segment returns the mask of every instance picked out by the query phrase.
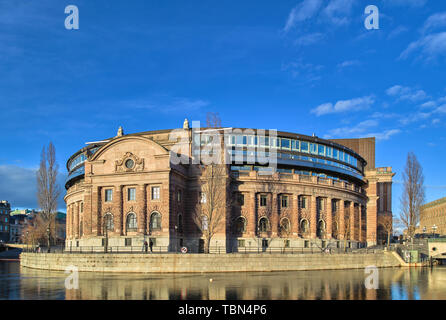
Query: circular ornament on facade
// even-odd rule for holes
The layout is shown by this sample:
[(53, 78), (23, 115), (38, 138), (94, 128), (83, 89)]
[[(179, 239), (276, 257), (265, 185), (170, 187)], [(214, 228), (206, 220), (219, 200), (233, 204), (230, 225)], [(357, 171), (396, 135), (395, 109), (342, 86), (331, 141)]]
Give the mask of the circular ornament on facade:
[(127, 159), (129, 160), (126, 160), (125, 164), (126, 168), (131, 169), (134, 167), (134, 161), (131, 159)]

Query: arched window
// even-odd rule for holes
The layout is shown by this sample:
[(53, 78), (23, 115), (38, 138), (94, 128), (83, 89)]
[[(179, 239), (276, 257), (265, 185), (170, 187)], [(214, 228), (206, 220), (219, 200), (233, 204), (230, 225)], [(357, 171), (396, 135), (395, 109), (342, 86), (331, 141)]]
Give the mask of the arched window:
[(156, 212), (153, 212), (150, 217), (150, 230), (160, 230), (161, 228), (161, 217), (160, 213)]
[(262, 232), (267, 232), (268, 230), (268, 224), (269, 226), (268, 219), (266, 217), (262, 217), (259, 222), (259, 231)]
[(114, 227), (113, 216), (111, 213), (107, 213), (104, 217), (104, 223), (106, 230), (110, 231), (114, 231)]
[(317, 236), (320, 237), (324, 235), (325, 231), (325, 221), (321, 219), (322, 220), (319, 220), (317, 228)]
[(235, 221), (235, 231), (238, 233), (244, 233), (246, 228), (246, 221), (244, 217), (238, 217)]
[(288, 218), (283, 218), (280, 223), (280, 228), (281, 230), (279, 231), (284, 232), (289, 232), (290, 230), (290, 222)]
[(309, 224), (308, 220), (304, 219), (302, 219), (300, 224), (300, 228), (302, 233), (307, 233), (309, 230)]
[(137, 229), (137, 223), (136, 214), (134, 213), (130, 213), (127, 215), (126, 226), (126, 230), (129, 231), (136, 231)]

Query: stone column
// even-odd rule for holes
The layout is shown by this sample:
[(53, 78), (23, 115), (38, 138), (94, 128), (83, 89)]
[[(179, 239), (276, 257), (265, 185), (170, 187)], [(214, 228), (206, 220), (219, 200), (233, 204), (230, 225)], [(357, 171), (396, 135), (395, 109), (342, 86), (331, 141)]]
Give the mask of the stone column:
[(249, 236), (255, 237), (256, 231), (256, 223), (257, 225), (256, 218), (256, 194), (255, 192), (251, 192), (249, 193), (248, 206), (248, 212), (247, 231)]
[(75, 203), (74, 204), (74, 234), (75, 238), (79, 238), (79, 206), (77, 202)]
[(366, 215), (367, 223), (367, 245), (370, 246), (376, 245), (377, 237), (377, 233), (378, 205), (378, 201), (379, 197), (378, 197), (376, 192), (377, 178), (369, 178), (369, 184), (367, 190), (367, 195), (369, 199), (367, 203), (367, 211)]
[(278, 218), (279, 212), (278, 203), (280, 195), (272, 193), (271, 196), (271, 212), (270, 221), (271, 225), (272, 237), (276, 237), (278, 233)]
[[(136, 198), (138, 206), (138, 211), (136, 212), (137, 216), (137, 223), (138, 233), (142, 234), (146, 234), (146, 230), (145, 217), (147, 209), (146, 192), (146, 185), (142, 184), (137, 187), (137, 191)], [(183, 216), (184, 218), (184, 212), (183, 214), (182, 212)]]
[(310, 206), (310, 238), (314, 239), (316, 238), (317, 224), (318, 223), (317, 218), (317, 197), (318, 196), (314, 195), (312, 197), (311, 195)]
[(70, 224), (71, 216), (70, 206), (68, 204), (67, 206), (66, 224), (66, 236), (67, 240), (71, 239), (71, 228)]
[(101, 197), (101, 188), (99, 187), (93, 187), (91, 190), (91, 194), (89, 198), (86, 198), (85, 202), (84, 206), (84, 210), (86, 210), (85, 205), (87, 205), (89, 209), (85, 212), (91, 216), (91, 233), (94, 237), (100, 234), (100, 225), (99, 212)]
[(359, 223), (359, 230), (358, 235), (360, 243), (361, 242), (363, 242), (362, 224), (363, 214), (363, 210), (364, 206), (362, 203), (359, 207), (359, 213), (358, 217)]
[(343, 240), (344, 239), (345, 229), (344, 216), (345, 218), (345, 201), (343, 200), (339, 200), (339, 224), (338, 228), (339, 228), (338, 232), (338, 236), (339, 240)]
[(349, 213), (350, 211), (350, 240), (354, 240), (355, 238), (355, 208), (354, 203), (352, 200), (350, 203)]
[(292, 207), (291, 219), (290, 224), (291, 222), (291, 233), (293, 237), (297, 237), (298, 233), (298, 228), (299, 220), (298, 222), (299, 206), (299, 195), (292, 195), (291, 198), (292, 203), (291, 207)]
[(326, 212), (327, 221), (326, 222), (326, 235), (327, 239), (331, 239), (332, 237), (332, 198), (327, 198), (326, 201), (327, 201)]
[(122, 203), (122, 186), (116, 186), (115, 189), (115, 193), (116, 197), (115, 198), (116, 207), (116, 211), (115, 220), (114, 218), (116, 232), (120, 235), (124, 235), (123, 224)]

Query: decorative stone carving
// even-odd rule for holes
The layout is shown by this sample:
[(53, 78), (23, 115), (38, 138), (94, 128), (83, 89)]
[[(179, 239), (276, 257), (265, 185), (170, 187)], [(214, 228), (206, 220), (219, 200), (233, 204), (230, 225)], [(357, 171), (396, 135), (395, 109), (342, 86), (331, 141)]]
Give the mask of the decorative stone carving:
[(142, 172), (144, 169), (144, 159), (141, 159), (135, 155), (130, 152), (127, 152), (120, 160), (116, 160), (115, 163), (115, 172)]

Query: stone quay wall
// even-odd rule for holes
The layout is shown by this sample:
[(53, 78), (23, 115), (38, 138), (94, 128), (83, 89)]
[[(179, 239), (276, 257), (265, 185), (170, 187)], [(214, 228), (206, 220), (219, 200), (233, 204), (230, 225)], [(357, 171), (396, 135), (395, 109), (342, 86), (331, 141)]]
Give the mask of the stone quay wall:
[(369, 266), (375, 266), (379, 268), (390, 267), (399, 267), (405, 265), (394, 252), (365, 253), (352, 254), (221, 254), (109, 254), (29, 253), (22, 253), (20, 257), (21, 267), (59, 271), (65, 271), (67, 267), (72, 266), (78, 267), (78, 271), (95, 272), (149, 273), (208, 273), (231, 272), (261, 272), (284, 271), (324, 270), (347, 269), (360, 269)]

